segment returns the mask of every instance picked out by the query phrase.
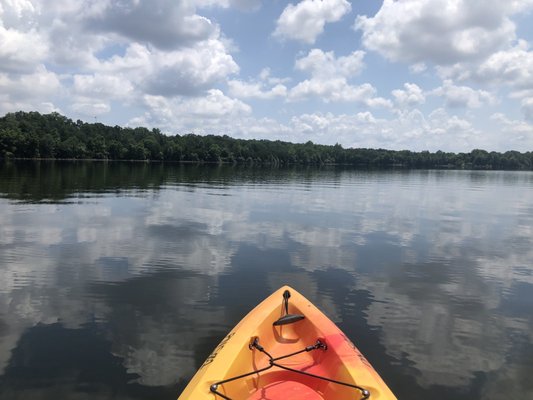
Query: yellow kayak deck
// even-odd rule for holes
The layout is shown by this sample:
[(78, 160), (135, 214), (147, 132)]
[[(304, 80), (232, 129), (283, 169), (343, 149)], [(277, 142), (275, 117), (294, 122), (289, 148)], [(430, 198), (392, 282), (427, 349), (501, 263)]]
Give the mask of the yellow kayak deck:
[(225, 337), (203, 364), (180, 396), (179, 400), (193, 399), (270, 400), (324, 399), (328, 400), (359, 399), (381, 399), (392, 400), (396, 398), (375, 370), (342, 331), (310, 302), (294, 289), (284, 285), (256, 307)]

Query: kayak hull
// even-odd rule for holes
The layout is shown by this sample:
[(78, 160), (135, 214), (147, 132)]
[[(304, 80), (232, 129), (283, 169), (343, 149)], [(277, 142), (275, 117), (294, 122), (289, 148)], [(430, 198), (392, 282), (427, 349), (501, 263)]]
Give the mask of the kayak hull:
[[(396, 398), (371, 365), (340, 329), (309, 301), (294, 289), (284, 285), (256, 307), (234, 327), (214, 350), (197, 372), (178, 399), (222, 399), (227, 398), (236, 400), (273, 399), (317, 399), (336, 400), (365, 398), (366, 390), (372, 399), (392, 400)], [(288, 310), (289, 324), (274, 326), (275, 321), (282, 320)], [(283, 296), (287, 291), (291, 294), (286, 309)], [(306, 318), (292, 322), (294, 315), (302, 315)], [(242, 375), (247, 375), (239, 379), (232, 379)]]

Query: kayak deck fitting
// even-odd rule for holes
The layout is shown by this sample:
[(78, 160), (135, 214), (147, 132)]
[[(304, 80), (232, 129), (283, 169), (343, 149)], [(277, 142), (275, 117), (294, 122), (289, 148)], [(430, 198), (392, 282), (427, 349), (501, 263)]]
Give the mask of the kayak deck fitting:
[(290, 399), (294, 400), (367, 399), (383, 399), (392, 400), (396, 398), (369, 363), (340, 329), (311, 303), (295, 290), (286, 286), (274, 293), (256, 307), (228, 334), (206, 360), (178, 399), (193, 399), (260, 400)]

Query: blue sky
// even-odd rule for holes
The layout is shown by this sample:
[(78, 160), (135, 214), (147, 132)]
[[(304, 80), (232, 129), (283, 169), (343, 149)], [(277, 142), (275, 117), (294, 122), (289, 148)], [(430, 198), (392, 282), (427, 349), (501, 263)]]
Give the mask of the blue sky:
[(0, 114), (18, 110), (57, 111), (71, 118), (117, 125), (157, 127), (166, 133), (226, 134), (235, 137), (322, 143), (356, 147), (421, 150), (468, 151), (473, 149), (533, 151), (533, 14), (533, 0), (362, 0), (358, 1), (336, 0), (269, 1), (253, 0), (53, 0), (0, 0)]

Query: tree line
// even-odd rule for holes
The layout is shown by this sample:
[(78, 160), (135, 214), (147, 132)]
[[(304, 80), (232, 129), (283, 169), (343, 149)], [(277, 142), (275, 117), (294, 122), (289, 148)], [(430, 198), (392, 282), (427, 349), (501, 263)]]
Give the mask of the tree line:
[(58, 113), (21, 112), (9, 113), (0, 119), (0, 158), (94, 159), (115, 160), (142, 160), (184, 162), (246, 163), (281, 165), (298, 164), (335, 164), (372, 167), (498, 169), (521, 170), (533, 170), (533, 152), (508, 151), (504, 153), (493, 152), (477, 149), (468, 153), (432, 152), (414, 152), (407, 150), (397, 151), (381, 149), (345, 148), (338, 144), (332, 146), (315, 144), (310, 141), (304, 144), (280, 141), (235, 139), (227, 136), (185, 134), (165, 135), (159, 129), (135, 128), (105, 125), (101, 123), (88, 123), (80, 120), (74, 121)]

